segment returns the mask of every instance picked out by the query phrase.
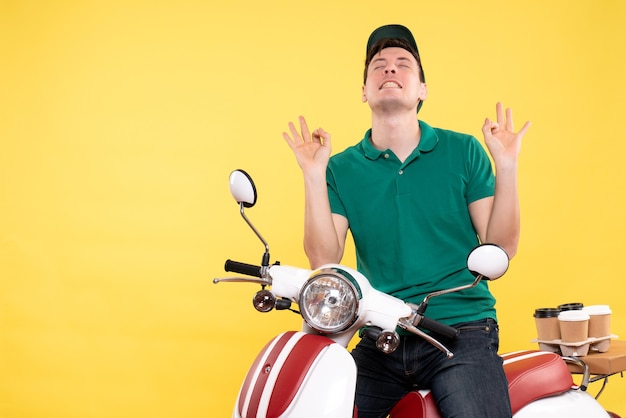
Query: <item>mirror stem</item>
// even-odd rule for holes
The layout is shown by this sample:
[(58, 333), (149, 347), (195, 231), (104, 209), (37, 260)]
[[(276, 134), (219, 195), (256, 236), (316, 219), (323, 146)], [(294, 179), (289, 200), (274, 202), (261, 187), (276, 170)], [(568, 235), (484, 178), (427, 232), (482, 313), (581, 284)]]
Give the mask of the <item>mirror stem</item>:
[(473, 283), (453, 288), (434, 292), (427, 295), (422, 302), (420, 306), (424, 304), (424, 308), (422, 312), (425, 311), (425, 307), (428, 303), (431, 298), (434, 297), (459, 291), (475, 287), (483, 278), (483, 275), (478, 275)]
[(265, 239), (262, 236), (250, 221), (245, 214), (244, 209), (244, 204), (240, 202), (240, 213), (243, 218), (249, 226), (261, 241), (265, 247), (265, 252), (263, 256), (262, 264), (263, 268), (269, 266), (270, 255), (269, 252), (269, 246)]

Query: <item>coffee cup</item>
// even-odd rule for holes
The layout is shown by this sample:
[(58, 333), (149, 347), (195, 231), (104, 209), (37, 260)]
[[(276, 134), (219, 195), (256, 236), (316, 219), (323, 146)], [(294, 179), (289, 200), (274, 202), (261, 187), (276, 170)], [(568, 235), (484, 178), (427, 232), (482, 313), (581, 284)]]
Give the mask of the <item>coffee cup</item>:
[(588, 339), (589, 320), (590, 318), (589, 314), (581, 310), (568, 310), (560, 312), (558, 318), (562, 343), (575, 343), (584, 341)]
[(610, 322), (611, 310), (608, 305), (589, 305), (582, 310), (590, 316), (588, 333), (589, 337), (598, 338), (607, 337), (611, 335), (610, 330)]
[(558, 319), (559, 311), (557, 308), (537, 308), (534, 314), (538, 340), (551, 341), (560, 339), (560, 327)]

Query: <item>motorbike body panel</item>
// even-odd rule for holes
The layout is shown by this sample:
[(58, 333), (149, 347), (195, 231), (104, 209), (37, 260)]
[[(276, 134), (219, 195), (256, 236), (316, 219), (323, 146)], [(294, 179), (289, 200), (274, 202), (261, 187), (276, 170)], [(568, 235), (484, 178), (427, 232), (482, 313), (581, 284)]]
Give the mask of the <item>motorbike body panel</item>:
[(611, 417), (599, 403), (589, 394), (578, 389), (574, 390), (570, 390), (562, 394), (548, 397), (537, 400), (528, 404), (519, 410), (514, 416), (514, 418), (536, 418), (540, 417), (549, 418), (585, 418), (592, 417), (596, 418)]
[(342, 346), (323, 336), (291, 331), (279, 335), (270, 341), (258, 355), (248, 373), (240, 390), (233, 414), (233, 418), (308, 418), (329, 416), (344, 417), (351, 417), (354, 409), (354, 390), (356, 382), (356, 366), (349, 352)]

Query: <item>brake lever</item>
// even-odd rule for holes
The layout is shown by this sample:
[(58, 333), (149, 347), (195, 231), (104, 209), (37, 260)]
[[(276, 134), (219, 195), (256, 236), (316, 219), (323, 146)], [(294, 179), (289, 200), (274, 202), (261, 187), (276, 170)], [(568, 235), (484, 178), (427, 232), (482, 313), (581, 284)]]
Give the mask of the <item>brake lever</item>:
[(229, 277), (227, 278), (214, 278), (213, 281), (214, 284), (217, 284), (221, 282), (231, 282), (252, 283), (256, 283), (262, 285), (271, 285), (273, 281), (269, 278), (260, 278), (238, 277)]
[(398, 325), (401, 328), (419, 336), (437, 348), (445, 354), (447, 358), (452, 358), (454, 355), (450, 350), (437, 340), (431, 336), (422, 331), (416, 327), (412, 325), (411, 321), (407, 318), (400, 318), (398, 321)]

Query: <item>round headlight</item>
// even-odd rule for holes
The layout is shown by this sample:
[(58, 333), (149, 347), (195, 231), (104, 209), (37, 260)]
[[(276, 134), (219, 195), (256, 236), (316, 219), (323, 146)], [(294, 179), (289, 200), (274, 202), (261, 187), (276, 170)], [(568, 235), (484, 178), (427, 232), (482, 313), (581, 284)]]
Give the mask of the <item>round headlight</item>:
[(303, 286), (300, 293), (299, 305), (300, 311), (306, 323), (312, 328), (321, 333), (336, 333), (344, 330), (354, 323), (357, 317), (359, 301), (361, 296), (360, 288), (352, 276), (348, 273), (342, 270), (334, 268), (327, 268), (314, 272)]

